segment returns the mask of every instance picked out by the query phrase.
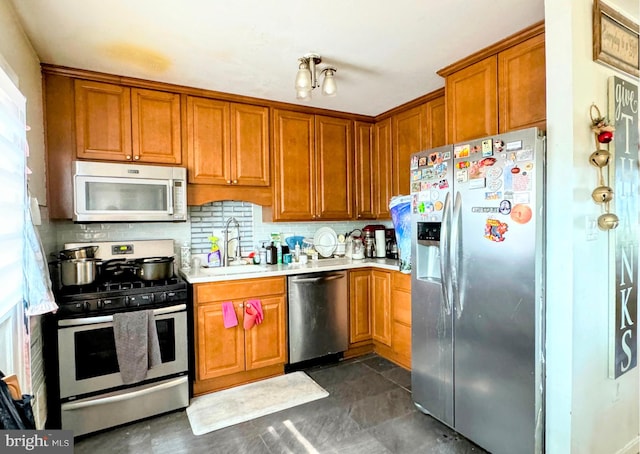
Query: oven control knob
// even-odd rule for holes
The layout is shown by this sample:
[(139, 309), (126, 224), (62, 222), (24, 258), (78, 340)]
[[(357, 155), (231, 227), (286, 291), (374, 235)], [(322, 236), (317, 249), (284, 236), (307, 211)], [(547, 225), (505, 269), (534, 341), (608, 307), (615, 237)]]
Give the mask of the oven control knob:
[(89, 301), (85, 301), (82, 303), (82, 307), (84, 311), (88, 312), (90, 310), (91, 306)]

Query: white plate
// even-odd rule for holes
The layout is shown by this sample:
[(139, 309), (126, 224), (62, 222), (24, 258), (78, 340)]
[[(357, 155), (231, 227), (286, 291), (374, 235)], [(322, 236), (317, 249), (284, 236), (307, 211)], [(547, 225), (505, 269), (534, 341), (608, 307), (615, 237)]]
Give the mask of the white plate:
[(316, 250), (321, 256), (326, 258), (331, 257), (336, 249), (337, 245), (337, 237), (336, 233), (332, 228), (326, 227), (322, 227), (315, 232), (314, 239), (314, 246)]

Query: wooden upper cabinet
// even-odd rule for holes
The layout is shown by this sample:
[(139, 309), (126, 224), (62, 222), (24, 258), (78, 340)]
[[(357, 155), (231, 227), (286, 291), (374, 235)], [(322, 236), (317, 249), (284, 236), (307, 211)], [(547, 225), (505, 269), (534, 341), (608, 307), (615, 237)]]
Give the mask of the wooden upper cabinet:
[(546, 117), (546, 95), (545, 34), (540, 34), (525, 41), (498, 54), (499, 106), (499, 131), (503, 132), (536, 126), (544, 130)]
[(374, 130), (373, 176), (374, 198), (374, 211), (377, 219), (391, 219), (389, 203), (393, 193), (392, 188), (393, 180), (392, 176), (394, 172), (393, 168), (392, 149), (392, 126), (391, 117), (376, 123)]
[(375, 211), (374, 160), (374, 144), (373, 135), (374, 127), (371, 123), (356, 121), (354, 125), (355, 131), (355, 201), (356, 219), (376, 219)]
[(76, 154), (78, 158), (115, 161), (128, 161), (146, 163), (171, 164), (179, 165), (182, 161), (181, 150), (180, 96), (176, 94), (153, 90), (130, 88), (118, 85), (81, 80), (75, 80)]
[(273, 130), (274, 152), (273, 160), (274, 180), (273, 220), (285, 220), (289, 221), (313, 219), (315, 212), (315, 189), (314, 156), (315, 128), (314, 115), (277, 109), (273, 113)]
[(210, 99), (189, 96), (186, 101), (187, 107), (186, 121), (187, 133), (187, 157), (188, 179), (189, 183), (226, 185), (230, 178), (231, 169), (230, 152), (229, 103)]
[(425, 139), (426, 121), (425, 109), (424, 104), (402, 112), (392, 116), (392, 121), (393, 147), (392, 151), (394, 172), (393, 173), (392, 195), (405, 195), (410, 194), (410, 155), (427, 148)]
[(75, 80), (74, 84), (75, 92), (76, 153), (78, 158), (85, 159), (120, 161), (129, 161), (133, 160), (131, 136), (131, 104), (130, 89), (118, 85), (79, 80)]
[(178, 165), (182, 163), (181, 150), (181, 123), (180, 94), (143, 89), (131, 88), (131, 108), (133, 161), (173, 164)]
[(274, 173), (274, 199), (273, 208), (270, 213), (272, 221), (301, 221), (325, 219), (338, 220), (350, 219), (353, 214), (352, 190), (353, 158), (353, 122), (346, 119), (275, 109), (273, 116), (273, 129), (274, 151), (273, 165)]
[(233, 184), (244, 186), (270, 186), (270, 168), (269, 111), (267, 107), (235, 103), (231, 103), (230, 107), (231, 129), (231, 177)]
[(497, 82), (497, 57), (494, 55), (469, 66), (446, 77), (445, 85), (446, 95), (447, 123), (447, 138), (449, 143), (457, 143), (498, 133)]
[(187, 128), (187, 150), (189, 183), (200, 184), (250, 186), (268, 186), (270, 182), (269, 159), (268, 108), (264, 107), (225, 102), (204, 98), (188, 96), (186, 120)]
[(439, 71), (438, 74), (445, 77), (446, 115), (447, 143), (456, 143), (533, 126), (545, 130), (546, 110), (546, 75), (544, 23), (539, 22)]
[(316, 219), (340, 220), (352, 218), (353, 214), (352, 178), (353, 170), (353, 120), (315, 115), (315, 136), (316, 200)]
[(425, 106), (427, 128), (426, 141), (426, 148), (436, 148), (447, 144), (446, 135), (446, 120), (445, 99), (444, 95), (427, 102)]

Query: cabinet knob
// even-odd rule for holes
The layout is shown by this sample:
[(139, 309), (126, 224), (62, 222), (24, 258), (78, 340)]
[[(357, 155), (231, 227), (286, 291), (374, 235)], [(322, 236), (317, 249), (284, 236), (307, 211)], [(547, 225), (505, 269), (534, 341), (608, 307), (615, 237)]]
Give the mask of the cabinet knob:
[(134, 160), (139, 160), (140, 158), (140, 157), (136, 155), (135, 157), (134, 155)]
[(126, 155), (126, 160), (131, 160), (132, 158), (132, 156), (130, 155)]
[(232, 181), (231, 180), (227, 180), (227, 184), (232, 184)]
[(242, 303), (240, 303), (239, 306), (239, 308), (244, 308), (244, 304)]
[(238, 180), (233, 180), (233, 184), (238, 184)]

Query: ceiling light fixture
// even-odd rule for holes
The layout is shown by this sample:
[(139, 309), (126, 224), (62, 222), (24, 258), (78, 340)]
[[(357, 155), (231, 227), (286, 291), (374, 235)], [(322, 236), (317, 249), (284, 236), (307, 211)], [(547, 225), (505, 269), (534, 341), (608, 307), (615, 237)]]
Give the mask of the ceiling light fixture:
[[(298, 99), (307, 100), (312, 98), (311, 94), (312, 90), (320, 85), (317, 80), (316, 70), (318, 65), (323, 61), (318, 54), (310, 53), (299, 59), (299, 68), (296, 76), (295, 87)], [(320, 73), (324, 73), (324, 77), (322, 85), (322, 94), (331, 97), (335, 96), (337, 92), (337, 86), (334, 76), (337, 71), (335, 67), (328, 66), (322, 69)]]

